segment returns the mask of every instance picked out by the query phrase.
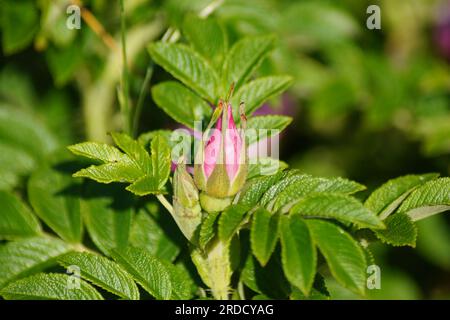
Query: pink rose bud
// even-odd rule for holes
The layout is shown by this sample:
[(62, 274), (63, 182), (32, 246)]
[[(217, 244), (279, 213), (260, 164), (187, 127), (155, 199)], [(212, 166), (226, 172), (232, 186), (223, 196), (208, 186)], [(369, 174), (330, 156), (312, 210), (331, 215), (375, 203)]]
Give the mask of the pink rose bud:
[[(216, 123), (215, 129), (207, 130), (197, 153), (194, 169), (194, 179), (198, 188), (203, 191), (208, 196), (214, 198), (228, 198), (236, 194), (242, 187), (245, 182), (247, 175), (247, 150), (243, 130), (237, 129), (233, 116), (231, 103), (224, 108), (224, 102), (220, 100), (208, 128)], [(245, 126), (245, 116), (242, 116), (242, 126)], [(208, 131), (212, 132), (210, 135)]]

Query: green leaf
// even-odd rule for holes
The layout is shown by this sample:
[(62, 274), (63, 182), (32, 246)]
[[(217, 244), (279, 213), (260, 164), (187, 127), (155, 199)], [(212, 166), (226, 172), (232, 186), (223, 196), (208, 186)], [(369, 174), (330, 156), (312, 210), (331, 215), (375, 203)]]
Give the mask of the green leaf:
[(170, 298), (172, 293), (172, 289), (171, 276), (164, 263), (151, 255), (144, 249), (128, 247), (120, 250), (113, 250), (112, 253), (113, 258), (126, 269), (141, 286), (154, 297), (161, 300), (166, 300)]
[(77, 155), (92, 159), (101, 161), (105, 163), (110, 162), (118, 162), (125, 161), (129, 158), (115, 147), (104, 143), (90, 142), (84, 142), (67, 147), (71, 152)]
[(267, 176), (263, 176), (252, 179), (248, 181), (241, 190), (238, 203), (251, 207), (256, 206), (259, 202), (261, 198), (270, 188), (278, 182), (282, 180), (290, 174), (287, 170), (283, 172), (279, 172), (275, 174)]
[(69, 242), (77, 243), (81, 242), (82, 236), (82, 224), (80, 211), (79, 192), (79, 187), (70, 176), (60, 173), (47, 167), (44, 167), (33, 173), (28, 183), (28, 194), (30, 202), (37, 215), (53, 230), (62, 238)]
[(153, 176), (157, 179), (158, 183), (158, 189), (162, 189), (166, 183), (168, 179), (170, 174), (171, 162), (171, 150), (166, 139), (161, 135), (157, 135), (152, 139), (151, 146), (151, 155), (153, 171)]
[(6, 1), (2, 1), (2, 9), (0, 23), (1, 21), (2, 37), (2, 43), (3, 51), (8, 55), (12, 54), (24, 48), (30, 44), (39, 28), (39, 14), (35, 2), (30, 0), (17, 2), (17, 1)]
[(142, 175), (146, 174), (151, 175), (153, 174), (152, 163), (150, 156), (143, 146), (135, 140), (123, 133), (114, 133), (110, 133), (115, 142), (129, 157), (134, 165), (142, 171)]
[(317, 255), (316, 250), (313, 243), (309, 229), (303, 220), (299, 215), (292, 215), (290, 216), (282, 216), (280, 230), (282, 250), (282, 259), (283, 269), (288, 280), (302, 291), (306, 295), (308, 295), (313, 284), (315, 273), (316, 275)]
[(172, 81), (166, 81), (158, 84), (152, 87), (152, 96), (156, 104), (166, 113), (176, 121), (190, 128), (194, 128), (196, 122), (200, 122), (205, 119), (209, 119), (212, 113), (212, 108), (204, 100), (180, 83)]
[(375, 232), (376, 236), (385, 243), (390, 244), (394, 246), (408, 246), (415, 247), (417, 235), (417, 228), (409, 216), (405, 214), (401, 213), (397, 213), (390, 216), (384, 221), (386, 226), (386, 230), (380, 230)]
[(267, 264), (263, 267), (259, 264), (253, 255), (249, 254), (245, 262), (245, 264), (240, 276), (243, 283), (252, 290), (265, 295), (271, 298), (278, 299), (286, 299), (290, 290), (290, 286), (283, 272), (279, 256), (279, 254), (273, 255)]
[(387, 218), (401, 203), (415, 188), (430, 180), (437, 178), (439, 174), (429, 173), (431, 174), (417, 175), (407, 175), (390, 180), (371, 193), (364, 205), (378, 215), (383, 219)]
[[(172, 235), (167, 233), (173, 230), (166, 230), (168, 226), (167, 221), (158, 221), (157, 218), (152, 215), (147, 214), (143, 209), (134, 217), (131, 229), (130, 238), (130, 244), (135, 247), (146, 249), (149, 253), (158, 258), (163, 260), (172, 261), (177, 257), (180, 251), (180, 248), (174, 240)], [(161, 213), (159, 219), (162, 220)]]
[(281, 172), (282, 176), (273, 183), (270, 184), (268, 189), (264, 190), (263, 194), (260, 200), (260, 205), (266, 206), (275, 199), (277, 195), (288, 187), (288, 186), (309, 176), (301, 173), (297, 170), (290, 170), (282, 173)]
[(103, 300), (102, 296), (90, 285), (82, 280), (76, 279), (80, 281), (80, 288), (69, 288), (68, 284), (73, 282), (71, 276), (62, 274), (48, 274), (42, 273), (19, 280), (10, 284), (1, 290), (0, 293), (5, 299), (10, 300)]
[(338, 177), (339, 178), (328, 178), (314, 177), (307, 175), (305, 175), (297, 181), (290, 184), (283, 190), (281, 190), (274, 201), (269, 207), (273, 210), (281, 210), (284, 212), (288, 211), (294, 204), (304, 197), (312, 193), (325, 192), (347, 194), (351, 194), (365, 189), (365, 187), (358, 183)]
[(366, 263), (363, 251), (357, 242), (346, 232), (339, 227), (329, 222), (318, 220), (305, 220), (310, 231), (314, 242), (318, 247), (325, 258), (333, 276), (341, 285), (359, 294), (364, 294), (366, 283)]
[(31, 114), (16, 108), (0, 108), (0, 140), (3, 143), (25, 152), (30, 155), (39, 163), (46, 159), (47, 155), (56, 150), (58, 146), (58, 142), (56, 138), (44, 124), (38, 118)]
[(125, 161), (123, 162), (115, 162), (103, 164), (98, 166), (94, 165), (88, 167), (80, 170), (73, 174), (73, 177), (88, 178), (96, 181), (102, 183), (108, 184), (112, 182), (133, 182), (142, 177), (142, 171), (135, 164), (130, 161)]
[(233, 81), (235, 84), (235, 88), (237, 89), (243, 85), (256, 69), (267, 55), (272, 49), (274, 45), (274, 36), (257, 36), (255, 37), (248, 37), (240, 40), (233, 45), (228, 54), (224, 63), (224, 75), (223, 84), (226, 89)]
[(407, 197), (398, 210), (398, 212), (405, 213), (414, 221), (420, 220), (435, 214), (446, 211), (450, 209), (450, 177), (446, 177), (430, 181), (417, 188)]
[(328, 300), (330, 299), (330, 295), (328, 291), (325, 283), (325, 279), (319, 274), (317, 273), (314, 281), (312, 289), (308, 296), (305, 296), (300, 290), (295, 287), (292, 288), (292, 291), (289, 298), (292, 300)]
[(225, 242), (230, 241), (235, 233), (240, 229), (238, 228), (242, 225), (245, 215), (248, 211), (250, 207), (239, 204), (235, 204), (237, 205), (232, 205), (227, 208), (221, 215), (218, 222), (218, 234), (220, 239)]
[(276, 246), (278, 238), (278, 232), (280, 215), (276, 214), (273, 215), (264, 208), (260, 207), (253, 213), (253, 217), (250, 236), (252, 252), (258, 260), (261, 265), (265, 266), (269, 260)]
[[(247, 179), (251, 179), (256, 177), (263, 176), (273, 175), (280, 171), (282, 171), (288, 168), (288, 164), (282, 161), (268, 157), (259, 157), (256, 159), (250, 159), (248, 166)], [(256, 162), (251, 160), (256, 160)]]
[(280, 133), (292, 122), (292, 118), (287, 116), (275, 115), (269, 115), (267, 116), (258, 116), (250, 118), (247, 123), (246, 137), (249, 145), (262, 140), (267, 139)]
[(211, 17), (202, 18), (192, 14), (185, 17), (182, 30), (190, 44), (194, 49), (211, 62), (214, 66), (218, 67), (222, 65), (222, 61), (226, 55), (228, 43), (226, 33), (224, 27), (215, 19)]
[(122, 248), (127, 246), (129, 234), (131, 226), (132, 204), (131, 194), (125, 193), (119, 186), (113, 185), (100, 185), (95, 183), (89, 182), (86, 186), (80, 208), (88, 232), (95, 245), (104, 253), (108, 256), (112, 248)]
[(154, 42), (148, 48), (150, 53), (154, 61), (170, 73), (176, 78), (195, 91), (210, 102), (215, 103), (218, 96), (217, 91), (217, 78), (216, 74), (206, 60), (190, 48), (182, 44), (178, 44), (159, 42)]
[(50, 237), (33, 237), (18, 241), (10, 242), (0, 246), (0, 289), (10, 282), (32, 274), (54, 264), (57, 257), (70, 251), (71, 247), (66, 243), (58, 239)]
[(214, 213), (209, 213), (206, 217), (202, 222), (200, 226), (199, 237), (198, 243), (201, 249), (205, 249), (207, 244), (213, 239), (216, 234), (217, 230), (216, 225), (217, 219), (219, 215), (219, 211)]
[(290, 214), (298, 214), (304, 216), (329, 218), (333, 218), (342, 221), (354, 223), (361, 227), (375, 228), (377, 229), (384, 228), (384, 225), (380, 219), (371, 211), (365, 207), (364, 207), (362, 203), (353, 197), (341, 194), (329, 193), (321, 193), (307, 196), (299, 201), (299, 202), (290, 209)]
[(238, 106), (240, 102), (245, 102), (245, 111), (246, 115), (250, 115), (262, 105), (266, 101), (284, 92), (292, 83), (292, 77), (288, 76), (267, 76), (252, 81), (244, 85), (237, 91), (232, 100), (233, 101), (233, 105)]
[(14, 239), (24, 237), (28, 237), (37, 235), (41, 232), (41, 228), (39, 222), (33, 214), (16, 196), (4, 191), (0, 191), (0, 203), (2, 204), (0, 224), (0, 239)]
[(106, 258), (96, 254), (84, 252), (75, 252), (64, 255), (57, 260), (61, 265), (67, 268), (73, 265), (77, 266), (81, 270), (80, 276), (84, 279), (99, 287), (112, 293), (124, 299), (139, 300), (139, 292), (137, 287), (130, 275), (122, 269), (122, 267), (114, 262)]

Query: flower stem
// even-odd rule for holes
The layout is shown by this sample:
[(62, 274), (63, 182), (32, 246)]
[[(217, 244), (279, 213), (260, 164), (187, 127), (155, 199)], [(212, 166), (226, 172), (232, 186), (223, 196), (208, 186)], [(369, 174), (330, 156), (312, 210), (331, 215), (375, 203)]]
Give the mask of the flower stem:
[(122, 95), (122, 111), (125, 121), (125, 131), (131, 134), (131, 125), (129, 101), (129, 78), (127, 58), (126, 41), (126, 27), (124, 5), (124, 1), (120, 0), (121, 31), (122, 53), (122, 79), (121, 83)]
[(137, 132), (138, 132), (139, 120), (140, 114), (141, 114), (147, 90), (146, 90), (149, 85), (150, 80), (152, 76), (154, 68), (153, 63), (151, 60), (147, 69), (146, 74), (142, 85), (140, 91), (137, 104), (135, 110), (134, 109), (132, 128), (133, 137), (136, 138)]
[(165, 195), (159, 194), (156, 195), (156, 196), (159, 201), (169, 212), (173, 217), (174, 211), (172, 206), (164, 196)]

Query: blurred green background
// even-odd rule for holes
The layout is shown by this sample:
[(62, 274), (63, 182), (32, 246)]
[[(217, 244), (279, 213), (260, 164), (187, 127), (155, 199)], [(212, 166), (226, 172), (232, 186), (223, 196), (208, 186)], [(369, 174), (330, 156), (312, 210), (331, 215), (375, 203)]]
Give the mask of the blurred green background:
[[(283, 96), (263, 106), (259, 113), (280, 113), (294, 116), (294, 121), (281, 138), (280, 155), (291, 167), (320, 176), (344, 176), (367, 185), (369, 191), (391, 178), (409, 173), (437, 172), (448, 177), (450, 169), (450, 1), (426, 0), (371, 1), (359, 0), (323, 1), (253, 0), (212, 1), (217, 7), (212, 15), (223, 23), (229, 35), (229, 44), (246, 35), (274, 33), (278, 38), (276, 49), (261, 66), (259, 74), (287, 73), (294, 77), (294, 84)], [(71, 0), (1, 0), (0, 141), (0, 189), (23, 191), (27, 177), (39, 164), (50, 160), (54, 152), (69, 144), (84, 140), (108, 141), (107, 132), (121, 129), (123, 124), (117, 99), (117, 89), (121, 74), (120, 31), (120, 10), (118, 1), (96, 0), (87, 1)], [(448, 213), (420, 221), (417, 249), (374, 247), (374, 253), (382, 275), (382, 288), (368, 292), (370, 297), (386, 299), (450, 299), (450, 220)], [(130, 68), (130, 93), (135, 103), (151, 60), (145, 47), (152, 41), (160, 39), (170, 27), (176, 30), (187, 13), (198, 13), (212, 2), (201, 0), (126, 0), (127, 45)], [(160, 128), (173, 128), (177, 125), (157, 107), (148, 93), (140, 123), (139, 133)], [(366, 26), (367, 6), (377, 4), (381, 10), (381, 30), (369, 30)], [(69, 30), (66, 26), (68, 5), (78, 5), (81, 9), (81, 29)], [(332, 298), (356, 298), (348, 292), (331, 284)], [(161, 69), (156, 67), (150, 85), (170, 77)]]

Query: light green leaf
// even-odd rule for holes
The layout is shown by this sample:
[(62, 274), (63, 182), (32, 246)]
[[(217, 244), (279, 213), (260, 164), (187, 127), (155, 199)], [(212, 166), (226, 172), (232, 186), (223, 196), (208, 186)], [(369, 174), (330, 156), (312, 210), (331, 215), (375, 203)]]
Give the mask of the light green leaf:
[(187, 15), (184, 21), (182, 30), (184, 34), (193, 48), (212, 63), (212, 65), (218, 67), (222, 65), (222, 61), (226, 55), (228, 43), (226, 33), (224, 27), (215, 19), (211, 17), (201, 18), (195, 15)]
[(33, 237), (31, 238), (23, 239), (19, 241), (9, 242), (0, 246), (0, 288), (11, 282), (23, 277), (42, 270), (54, 264), (57, 257), (70, 251), (71, 247), (66, 243), (58, 239), (50, 237)]
[(73, 174), (73, 177), (88, 178), (96, 181), (102, 183), (108, 184), (112, 182), (133, 182), (142, 177), (142, 170), (129, 160), (121, 162), (113, 162), (100, 165), (92, 165), (86, 168), (80, 170)]
[(2, 37), (2, 43), (3, 51), (7, 54), (12, 54), (24, 48), (30, 44), (39, 28), (39, 16), (37, 7), (35, 2), (30, 0), (17, 2), (18, 1), (6, 1), (2, 1), (2, 9), (0, 23), (1, 21)]
[(157, 187), (159, 187), (159, 184), (157, 178), (153, 176), (152, 176), (147, 175), (140, 178), (126, 188), (126, 190), (127, 190), (137, 195), (142, 196), (146, 195), (151, 194), (161, 193), (161, 190)]
[(143, 174), (142, 175), (146, 174), (153, 175), (152, 164), (151, 159), (148, 153), (142, 145), (127, 135), (123, 133), (119, 133), (110, 133), (115, 142), (129, 157), (136, 167), (140, 168)]
[(317, 255), (309, 229), (303, 220), (299, 215), (292, 215), (290, 216), (282, 216), (280, 230), (282, 250), (282, 259), (283, 269), (288, 280), (302, 291), (306, 295), (308, 295), (312, 287), (316, 271), (317, 259)]
[(398, 210), (398, 212), (405, 213), (414, 221), (420, 220), (435, 214), (446, 211), (450, 209), (450, 177), (446, 177), (430, 181), (417, 188), (407, 197)]
[(329, 222), (318, 220), (310, 220), (305, 220), (311, 233), (313, 241), (318, 247), (325, 258), (333, 276), (341, 285), (359, 294), (364, 294), (366, 283), (366, 263), (363, 251), (357, 242), (346, 232), (339, 227)]
[(268, 157), (262, 158), (264, 157), (259, 157), (256, 159), (256, 163), (254, 163), (254, 159), (250, 159), (248, 166), (247, 179), (251, 179), (256, 177), (273, 175), (280, 171), (282, 171), (288, 168), (288, 164), (283, 161)]
[(365, 187), (358, 183), (338, 177), (339, 178), (324, 178), (305, 175), (303, 178), (289, 185), (283, 190), (279, 192), (270, 208), (275, 211), (280, 209), (284, 212), (288, 211), (294, 204), (307, 195), (314, 193), (325, 192), (345, 194), (351, 194), (365, 189)]
[(217, 75), (205, 59), (190, 48), (184, 45), (169, 43), (158, 42), (150, 44), (148, 48), (153, 60), (161, 66), (175, 77), (186, 85), (194, 90), (211, 103), (215, 103), (218, 96), (217, 91)]
[(279, 181), (281, 181), (290, 174), (287, 170), (283, 172), (279, 172), (275, 174), (267, 176), (263, 176), (252, 179), (248, 181), (241, 190), (238, 203), (246, 205), (250, 207), (256, 206), (259, 202), (261, 198), (266, 192), (268, 190)]
[(131, 224), (132, 206), (132, 202), (131, 195), (121, 190), (120, 186), (112, 185), (101, 185), (89, 182), (86, 186), (80, 208), (88, 232), (95, 245), (108, 256), (112, 248), (122, 248), (127, 246)]
[(113, 250), (112, 253), (113, 258), (126, 269), (141, 286), (154, 297), (161, 300), (166, 300), (170, 298), (172, 294), (172, 289), (171, 276), (164, 263), (151, 255), (145, 249), (128, 247), (120, 250)]
[(209, 119), (212, 113), (212, 109), (205, 100), (204, 100), (180, 83), (172, 81), (166, 81), (158, 84), (152, 87), (152, 96), (156, 104), (166, 113), (176, 121), (187, 126), (187, 127), (194, 128), (196, 122), (200, 122), (205, 119)]
[(77, 155), (92, 159), (101, 161), (105, 163), (112, 162), (116, 162), (125, 161), (129, 158), (115, 147), (104, 143), (90, 142), (84, 142), (67, 147), (71, 152)]
[(257, 36), (255, 37), (250, 37), (242, 39), (235, 43), (229, 52), (224, 63), (224, 71), (223, 84), (226, 89), (234, 81), (236, 90), (244, 84), (245, 82), (259, 66), (263, 60), (272, 49), (274, 45), (274, 36)]
[(63, 266), (67, 268), (75, 264), (80, 270), (80, 276), (84, 279), (124, 299), (139, 300), (139, 292), (137, 287), (130, 275), (122, 269), (122, 267), (114, 262), (106, 258), (96, 254), (84, 252), (73, 252), (58, 258), (58, 262)]
[(380, 216), (381, 220), (387, 218), (415, 188), (430, 180), (437, 178), (439, 174), (429, 173), (431, 174), (417, 175), (408, 175), (390, 180), (371, 193), (365, 202), (365, 206)]
[(282, 177), (270, 184), (268, 189), (264, 190), (263, 194), (260, 200), (260, 205), (266, 206), (275, 199), (278, 194), (284, 190), (290, 185), (298, 181), (305, 179), (310, 176), (302, 173), (298, 170), (290, 170), (282, 173)]
[(298, 214), (304, 216), (316, 217), (331, 218), (347, 222), (354, 223), (361, 227), (374, 228), (379, 229), (384, 227), (384, 225), (380, 219), (371, 211), (365, 207), (364, 207), (362, 203), (353, 197), (341, 194), (329, 193), (311, 194), (302, 199), (290, 209), (290, 214)]
[(276, 214), (272, 214), (264, 208), (260, 207), (253, 213), (253, 217), (250, 236), (252, 252), (258, 260), (261, 265), (265, 266), (269, 260), (275, 248), (278, 238), (279, 219), (280, 215)]
[(219, 218), (218, 225), (218, 234), (220, 239), (225, 242), (230, 241), (235, 233), (239, 230), (239, 228), (243, 222), (245, 215), (248, 211), (250, 207), (240, 204), (230, 206), (223, 212)]
[(80, 210), (80, 204), (78, 194), (80, 189), (79, 185), (69, 176), (46, 167), (44, 167), (33, 173), (28, 183), (28, 194), (30, 202), (37, 215), (53, 230), (62, 238), (69, 242), (77, 243), (81, 242), (82, 236), (82, 224)]
[[(172, 235), (167, 233), (173, 230), (164, 230), (169, 227), (166, 220), (160, 221), (152, 215), (147, 214), (143, 209), (134, 217), (131, 229), (130, 238), (130, 244), (135, 247), (146, 249), (149, 253), (158, 258), (163, 260), (172, 261), (176, 258), (180, 251), (180, 249), (174, 240)], [(159, 220), (163, 219), (160, 214)]]
[(284, 92), (292, 83), (292, 77), (288, 76), (267, 76), (252, 81), (244, 85), (237, 91), (232, 100), (233, 101), (233, 105), (238, 106), (241, 102), (245, 102), (245, 111), (246, 115), (250, 115), (262, 105), (266, 101)]
[(67, 285), (73, 282), (73, 280), (69, 275), (49, 273), (51, 274), (40, 273), (17, 281), (10, 284), (1, 290), (0, 293), (5, 299), (10, 300), (103, 300), (102, 296), (90, 285), (82, 280), (80, 280), (80, 288), (71, 288)]
[(220, 213), (216, 212), (217, 213), (210, 213), (205, 217), (200, 226), (199, 236), (198, 243), (201, 249), (205, 249), (206, 245), (213, 239), (216, 234), (217, 230), (216, 225), (217, 219)]
[(415, 247), (417, 235), (417, 228), (408, 215), (401, 213), (397, 213), (388, 217), (384, 222), (386, 226), (386, 230), (379, 230), (375, 232), (376, 236), (385, 243), (390, 244), (394, 246), (408, 246)]
[(171, 162), (171, 150), (166, 139), (161, 135), (157, 135), (152, 139), (151, 146), (151, 155), (153, 172), (153, 176), (157, 179), (158, 183), (158, 189), (162, 189), (166, 183), (170, 174)]
[(292, 122), (292, 118), (287, 116), (275, 115), (269, 115), (265, 116), (258, 116), (250, 118), (247, 123), (246, 137), (249, 145), (250, 144), (278, 135), (282, 131)]
[(33, 214), (16, 196), (4, 191), (0, 191), (0, 202), (2, 206), (0, 222), (0, 239), (13, 239), (38, 235), (41, 231), (40, 225), (37, 219)]

